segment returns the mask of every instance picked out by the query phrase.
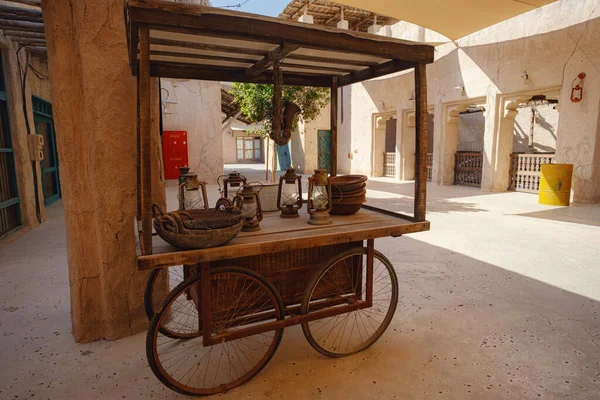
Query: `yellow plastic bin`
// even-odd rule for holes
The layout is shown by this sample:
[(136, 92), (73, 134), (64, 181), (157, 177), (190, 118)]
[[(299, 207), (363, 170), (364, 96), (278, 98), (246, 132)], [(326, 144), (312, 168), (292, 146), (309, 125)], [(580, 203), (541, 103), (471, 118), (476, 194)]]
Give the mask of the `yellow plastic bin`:
[(539, 188), (539, 203), (541, 204), (557, 206), (570, 206), (570, 197), (573, 169), (573, 164), (543, 164), (541, 167), (541, 174)]

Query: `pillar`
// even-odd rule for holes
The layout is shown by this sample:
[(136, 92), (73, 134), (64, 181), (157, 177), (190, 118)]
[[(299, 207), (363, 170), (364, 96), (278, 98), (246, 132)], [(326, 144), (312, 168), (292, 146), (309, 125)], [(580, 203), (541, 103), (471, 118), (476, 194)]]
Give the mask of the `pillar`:
[(444, 112), (444, 121), (441, 132), (441, 136), (437, 146), (435, 147), (437, 151), (434, 152), (434, 163), (437, 168), (437, 174), (436, 183), (440, 185), (454, 185), (455, 155), (457, 151), (458, 142), (459, 120), (459, 116), (462, 108), (454, 106), (452, 107), (447, 107)]
[[(513, 148), (514, 127), (515, 119), (518, 113), (517, 107), (519, 103), (519, 99), (504, 100), (502, 112), (498, 119), (498, 125), (495, 131), (496, 133), (492, 144), (490, 154), (486, 152), (485, 156), (488, 162), (484, 162), (482, 174), (482, 182), (481, 189), (493, 192), (502, 192), (507, 191), (510, 184), (510, 177), (511, 155)], [(484, 149), (491, 147), (485, 142), (491, 139), (486, 130), (484, 137)]]
[(415, 172), (415, 148), (416, 126), (415, 111), (410, 111), (406, 113), (405, 126), (403, 130), (400, 148), (400, 166), (399, 170), (400, 176), (400, 180), (413, 180)]
[[(68, 252), (72, 329), (76, 342), (87, 342), (100, 339), (116, 339), (144, 330), (147, 324), (143, 308), (143, 294), (147, 273), (138, 271), (136, 265), (136, 246), (133, 225), (136, 208), (137, 141), (136, 136), (136, 80), (128, 66), (127, 44), (121, 0), (42, 0), (42, 7), (46, 32), (52, 100), (58, 145)], [(154, 182), (155, 187), (161, 187), (162, 171), (158, 130), (158, 85), (154, 80), (151, 101), (153, 112), (151, 116)], [(156, 195), (152, 202), (164, 203), (164, 190), (152, 190)]]

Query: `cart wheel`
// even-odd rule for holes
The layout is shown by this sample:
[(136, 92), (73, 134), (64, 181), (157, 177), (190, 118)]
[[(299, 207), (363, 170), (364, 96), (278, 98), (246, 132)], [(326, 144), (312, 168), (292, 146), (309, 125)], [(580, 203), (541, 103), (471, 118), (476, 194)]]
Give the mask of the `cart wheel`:
[[(169, 295), (158, 312), (151, 321), (146, 340), (146, 352), (151, 369), (159, 380), (172, 390), (189, 395), (209, 395), (227, 391), (244, 383), (258, 373), (269, 361), (279, 346), (283, 333), (283, 328), (210, 346), (203, 347), (201, 306), (200, 286), (201, 282), (200, 273), (179, 284)], [(222, 267), (211, 270), (210, 296), (212, 315), (213, 334), (222, 334), (284, 318), (284, 307), (281, 299), (272, 285), (259, 275), (247, 269), (235, 267)], [(163, 327), (185, 339), (174, 339), (163, 333)]]
[(184, 274), (183, 265), (173, 267), (156, 269), (151, 271), (148, 278), (144, 295), (144, 305), (146, 314), (149, 321), (150, 321), (158, 310), (163, 301), (171, 290), (184, 281)]
[[(373, 303), (372, 307), (333, 316), (309, 322), (302, 323), (302, 329), (308, 341), (315, 350), (329, 357), (340, 357), (350, 355), (366, 349), (379, 339), (389, 325), (394, 314), (398, 300), (398, 283), (396, 274), (390, 261), (380, 252), (375, 251), (373, 266)], [(301, 313), (306, 314), (324, 307), (323, 301), (330, 303), (326, 307), (345, 305), (364, 298), (366, 290), (367, 248), (355, 248), (342, 253), (332, 259), (312, 277), (306, 288), (301, 305)]]

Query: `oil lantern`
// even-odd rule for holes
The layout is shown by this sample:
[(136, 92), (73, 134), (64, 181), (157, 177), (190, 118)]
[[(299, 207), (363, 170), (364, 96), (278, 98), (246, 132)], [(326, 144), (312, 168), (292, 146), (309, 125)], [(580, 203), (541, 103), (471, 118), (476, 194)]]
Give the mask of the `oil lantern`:
[(332, 201), (332, 196), (331, 181), (325, 169), (316, 169), (314, 175), (309, 178), (308, 199), (307, 210), (310, 215), (309, 224), (316, 225), (324, 225), (332, 223), (329, 213), (331, 211)]
[[(219, 191), (224, 198), (228, 198), (231, 193), (231, 197), (233, 197), (240, 186), (245, 185), (247, 181), (245, 177), (238, 172), (234, 171), (226, 175), (222, 175), (217, 178), (217, 182), (219, 186)], [(221, 189), (221, 183), (220, 178), (222, 181), (223, 186)]]
[(180, 179), (178, 196), (179, 204), (179, 210), (209, 209), (209, 208), (205, 182), (199, 181), (196, 174), (187, 172), (189, 173), (180, 175), (179, 179)]
[(296, 174), (294, 168), (288, 168), (283, 176), (280, 177), (277, 200), (277, 207), (281, 212), (280, 217), (285, 218), (295, 218), (299, 217), (298, 211), (302, 206), (301, 176)]
[(242, 231), (250, 232), (253, 231), (257, 231), (261, 229), (259, 225), (263, 217), (260, 201), (259, 193), (250, 185), (244, 184), (235, 197), (233, 201), (233, 206), (241, 211), (243, 219), (243, 224)]

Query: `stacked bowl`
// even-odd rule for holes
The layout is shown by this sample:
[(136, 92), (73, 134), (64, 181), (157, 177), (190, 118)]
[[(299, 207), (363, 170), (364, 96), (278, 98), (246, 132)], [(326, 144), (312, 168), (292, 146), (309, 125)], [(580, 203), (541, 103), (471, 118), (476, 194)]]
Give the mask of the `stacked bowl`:
[(352, 215), (359, 211), (362, 206), (362, 204), (366, 202), (366, 186), (367, 176), (361, 175), (346, 175), (342, 176), (331, 177), (332, 193), (332, 207), (331, 214), (340, 215)]

